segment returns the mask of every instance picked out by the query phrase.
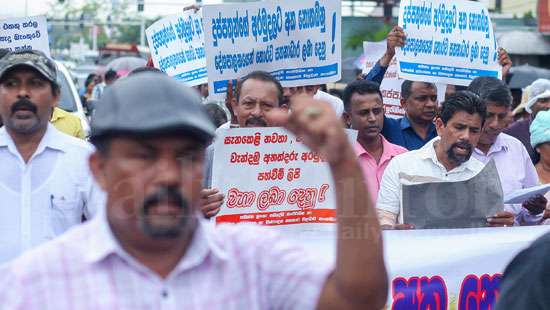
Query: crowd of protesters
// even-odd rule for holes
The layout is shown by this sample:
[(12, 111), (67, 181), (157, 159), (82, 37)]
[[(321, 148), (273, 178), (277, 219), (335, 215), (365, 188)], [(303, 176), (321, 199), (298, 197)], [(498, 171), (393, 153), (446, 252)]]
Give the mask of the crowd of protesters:
[[(396, 49), (406, 42), (404, 30), (396, 26), (388, 35), (386, 53), (367, 74), (346, 86), (340, 99), (316, 85), (286, 88), (268, 72), (256, 71), (240, 78), (236, 85), (229, 85), (224, 107), (208, 101), (207, 87), (187, 88), (155, 68), (140, 68), (123, 79), (109, 70), (102, 79), (90, 75), (81, 94), (83, 100), (95, 101), (91, 135), (86, 141), (76, 118), (57, 107), (60, 95), (55, 62), (39, 51), (8, 52), (0, 59), (0, 201), (0, 262), (8, 262), (0, 267), (0, 309), (128, 309), (133, 308), (262, 309), (381, 309), (386, 301), (388, 286), (381, 239), (383, 229), (414, 229), (413, 225), (403, 221), (402, 185), (426, 182), (454, 182), (468, 180), (478, 174), (491, 159), (495, 162), (504, 194), (550, 182), (550, 81), (539, 79), (528, 88), (523, 106), (531, 117), (513, 122), (511, 92), (503, 81), (490, 77), (477, 77), (466, 88), (448, 85), (444, 102), (438, 102), (436, 84), (420, 81), (403, 81), (400, 101), (406, 115), (398, 119), (386, 117), (380, 85)], [(325, 265), (315, 257), (266, 228), (244, 225), (211, 226), (207, 219), (216, 216), (226, 199), (219, 189), (212, 188), (213, 140), (220, 129), (273, 126), (286, 127), (328, 163), (336, 186), (337, 246), (335, 265)], [(506, 276), (500, 308), (536, 309), (535, 305), (546, 304), (545, 283), (547, 240), (541, 240), (513, 261)], [(522, 226), (546, 224), (550, 219), (549, 197), (537, 195), (520, 204), (505, 204), (502, 211), (486, 218), (487, 226)], [(342, 238), (345, 229), (370, 229), (362, 238)], [(505, 50), (498, 50), (504, 77), (512, 64)], [(536, 290), (518, 288), (533, 275), (541, 276)], [(343, 128), (358, 130), (357, 142), (350, 144)], [(342, 184), (353, 187), (354, 196), (346, 195)]]

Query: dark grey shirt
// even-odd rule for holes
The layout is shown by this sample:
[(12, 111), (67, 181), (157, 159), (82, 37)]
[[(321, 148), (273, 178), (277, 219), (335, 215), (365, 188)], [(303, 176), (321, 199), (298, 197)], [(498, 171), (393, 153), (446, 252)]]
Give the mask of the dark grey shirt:
[(501, 283), (500, 296), (496, 309), (498, 310), (511, 309), (526, 309), (524, 310), (550, 309), (550, 233), (548, 233), (538, 239), (529, 247), (516, 256), (506, 269)]

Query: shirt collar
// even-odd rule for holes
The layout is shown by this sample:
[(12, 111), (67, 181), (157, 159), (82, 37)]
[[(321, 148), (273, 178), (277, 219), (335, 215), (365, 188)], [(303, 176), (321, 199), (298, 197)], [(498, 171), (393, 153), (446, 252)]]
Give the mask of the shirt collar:
[(54, 122), (58, 120), (59, 119), (65, 118), (65, 114), (62, 112), (60, 108), (55, 107), (50, 122)]
[(480, 150), (476, 147), (474, 151), (478, 154), (484, 156), (488, 156), (495, 153), (502, 152), (500, 151), (507, 152), (509, 148), (509, 147), (506, 143), (504, 138), (503, 137), (504, 133), (500, 133), (497, 137), (495, 141), (491, 146), (487, 154), (485, 154)]
[[(445, 169), (442, 163), (438, 160), (435, 149), (434, 144), (441, 139), (439, 135), (424, 145), (420, 150), (420, 157), (423, 159), (428, 159), (432, 161), (436, 165), (444, 169)], [(471, 171), (477, 172), (479, 171), (478, 167), (474, 161), (479, 161), (472, 156), (471, 156), (469, 160), (448, 172), (458, 172), (463, 171), (467, 169)]]
[[(413, 130), (410, 121), (406, 115), (404, 115), (401, 119), (400, 124), (400, 128), (403, 130), (410, 128)], [(432, 121), (429, 125), (429, 128), (428, 135), (435, 131), (435, 125)]]
[[(43, 152), (47, 148), (54, 149), (65, 153), (65, 147), (60, 138), (61, 133), (50, 123), (49, 123), (45, 133), (36, 150), (34, 156)], [(13, 140), (9, 134), (5, 127), (0, 128), (0, 147), (7, 147), (11, 152), (18, 153)]]
[[(221, 261), (227, 260), (228, 256), (226, 252), (214, 238), (215, 232), (215, 228), (212, 223), (202, 219), (200, 215), (196, 214), (199, 219), (191, 242), (186, 252), (172, 273), (178, 273), (192, 268), (200, 264), (211, 254), (212, 257)], [(102, 209), (91, 222), (93, 234), (90, 238), (90, 245), (86, 250), (85, 257), (86, 261), (93, 264), (100, 262), (112, 255), (116, 255), (125, 260), (140, 264), (122, 248), (114, 235), (108, 223), (107, 218), (106, 210)]]
[[(380, 134), (382, 141), (383, 152), (382, 154), (379, 162), (382, 163), (393, 158), (394, 157), (402, 153), (391, 144), (384, 136)], [(372, 155), (366, 151), (360, 143), (356, 141), (354, 145), (355, 152), (357, 157), (359, 157), (363, 155), (367, 155), (372, 157)]]

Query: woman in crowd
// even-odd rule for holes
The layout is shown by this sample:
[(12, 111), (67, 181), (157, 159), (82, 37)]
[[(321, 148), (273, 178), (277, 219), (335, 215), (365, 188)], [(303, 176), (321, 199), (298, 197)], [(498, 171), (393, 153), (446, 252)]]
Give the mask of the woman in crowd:
[[(531, 142), (533, 147), (540, 156), (540, 161), (535, 166), (541, 184), (546, 184), (550, 183), (550, 111), (543, 111), (538, 113), (530, 126)], [(550, 224), (550, 202), (546, 208), (544, 216), (545, 221), (544, 224)], [(550, 201), (550, 192), (545, 195), (548, 201)]]

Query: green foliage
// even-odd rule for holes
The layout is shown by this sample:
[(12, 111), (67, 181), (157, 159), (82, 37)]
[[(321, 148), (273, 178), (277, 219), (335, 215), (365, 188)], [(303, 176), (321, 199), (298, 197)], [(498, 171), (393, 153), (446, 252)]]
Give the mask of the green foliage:
[(353, 49), (362, 48), (364, 41), (371, 41), (375, 42), (384, 40), (393, 27), (387, 24), (383, 24), (375, 30), (367, 30), (359, 32), (353, 35), (348, 37), (345, 43), (345, 47)]

